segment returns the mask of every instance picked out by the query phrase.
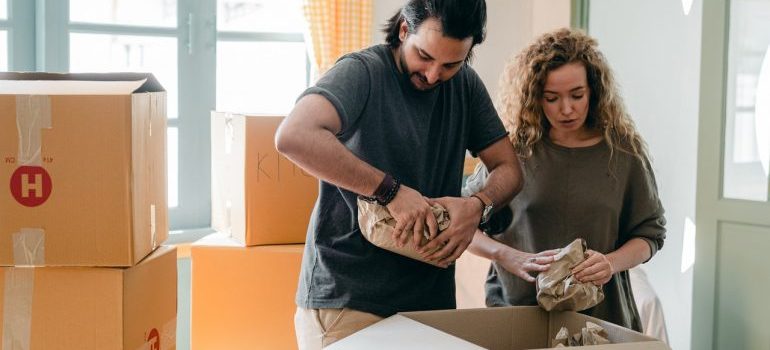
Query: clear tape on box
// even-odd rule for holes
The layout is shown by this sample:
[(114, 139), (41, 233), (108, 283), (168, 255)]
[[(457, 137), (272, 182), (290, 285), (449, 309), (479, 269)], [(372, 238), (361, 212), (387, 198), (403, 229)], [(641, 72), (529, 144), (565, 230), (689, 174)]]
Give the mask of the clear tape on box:
[(22, 228), (19, 232), (13, 233), (13, 246), (14, 266), (41, 266), (45, 264), (45, 231), (37, 228)]
[(16, 97), (16, 118), (19, 140), (19, 163), (23, 166), (42, 166), (42, 160), (41, 149), (42, 141), (42, 129), (48, 129), (52, 128), (51, 115), (50, 97), (46, 95), (20, 95)]
[(32, 301), (34, 286), (34, 278), (35, 270), (31, 267), (18, 267), (7, 269), (5, 275), (5, 281), (3, 311), (3, 320), (2, 349), (26, 350), (30, 349), (32, 307)]

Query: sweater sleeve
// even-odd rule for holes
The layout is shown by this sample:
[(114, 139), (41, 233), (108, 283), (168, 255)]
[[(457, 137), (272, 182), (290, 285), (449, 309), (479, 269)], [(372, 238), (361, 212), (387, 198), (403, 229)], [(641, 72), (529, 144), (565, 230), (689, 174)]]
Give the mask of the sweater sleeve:
[(662, 248), (666, 235), (664, 209), (659, 198), (656, 182), (652, 168), (648, 160), (643, 161), (631, 156), (628, 181), (624, 195), (620, 226), (620, 246), (632, 238), (640, 238), (646, 241), (650, 246), (651, 258)]

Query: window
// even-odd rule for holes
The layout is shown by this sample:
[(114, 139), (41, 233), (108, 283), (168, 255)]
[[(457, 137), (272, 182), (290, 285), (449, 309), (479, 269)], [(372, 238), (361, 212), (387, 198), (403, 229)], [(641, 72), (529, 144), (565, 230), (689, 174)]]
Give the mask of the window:
[(7, 0), (0, 0), (0, 71), (8, 71), (8, 60), (9, 56), (8, 49), (8, 20), (8, 5)]
[(308, 84), (308, 69), (309, 65), (302, 33), (304, 25), (300, 0), (272, 0), (256, 1), (234, 0), (217, 0), (217, 11), (217, 110), (221, 111), (247, 113), (252, 112), (286, 114), (294, 104), (294, 100)]
[(109, 1), (99, 0), (70, 0), (70, 21), (78, 23), (94, 23), (173, 28), (177, 27), (177, 0), (113, 0)]
[(8, 59), (7, 30), (0, 30), (0, 71), (8, 71)]
[(770, 6), (769, 2), (750, 0), (737, 0), (731, 2), (729, 40), (726, 113), (723, 196), (727, 198), (761, 201), (768, 201), (768, 185), (770, 162), (770, 24)]
[(114, 1), (92, 0), (69, 0), (69, 72), (152, 72), (167, 90), (168, 144), (168, 201), (171, 211), (179, 207), (178, 144), (178, 81), (177, 60), (178, 32), (174, 29), (177, 25), (177, 0), (118, 0)]
[(0, 69), (84, 72), (135, 71), (153, 73), (168, 92), (168, 151), (169, 217), (171, 230), (192, 230), (210, 226), (210, 111), (217, 110), (245, 113), (286, 114), (293, 105), (295, 97), (308, 85), (310, 67), (302, 34), (305, 26), (301, 8), (301, 0), (86, 0), (0, 0)]
[(0, 0), (0, 71), (36, 71), (35, 42), (35, 1), (19, 0)]

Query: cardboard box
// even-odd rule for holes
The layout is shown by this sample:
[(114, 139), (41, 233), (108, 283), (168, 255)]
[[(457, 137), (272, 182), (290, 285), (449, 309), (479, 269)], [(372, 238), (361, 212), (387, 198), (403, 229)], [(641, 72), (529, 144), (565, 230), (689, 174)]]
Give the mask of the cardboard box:
[(294, 300), (298, 281), (304, 245), (282, 245), (247, 247), (239, 247), (237, 243), (223, 234), (214, 234), (195, 243), (191, 249), (191, 300), (191, 350), (226, 349), (230, 350), (273, 349), (297, 349), (293, 319), (296, 309)]
[(509, 307), (400, 313), (377, 323), (331, 345), (328, 349), (333, 350), (358, 349), (422, 349), (426, 348), (445, 349), (487, 349), (496, 350), (543, 349), (550, 348), (551, 341), (562, 326), (566, 326), (571, 334), (579, 332), (588, 320), (605, 328), (609, 335), (609, 339), (613, 344), (593, 346), (589, 349), (657, 350), (669, 349), (663, 342), (628, 329), (598, 319), (573, 312), (547, 312), (537, 306), (523, 306), (521, 307)]
[(0, 210), (0, 266), (28, 265), (45, 266), (132, 266), (145, 257), (167, 238), (166, 141), (166, 93), (151, 74), (88, 74), (0, 73)]
[(0, 267), (0, 325), (0, 348), (34, 350), (94, 350), (127, 349), (166, 350), (175, 348), (176, 335), (177, 265), (175, 248), (161, 247), (137, 265), (129, 268), (33, 267)]
[(285, 244), (304, 243), (310, 216), (318, 194), (318, 180), (278, 153), (274, 145), (275, 133), (283, 117), (267, 116), (251, 116), (213, 112), (211, 117), (212, 147), (212, 227), (219, 232), (229, 232), (236, 241), (247, 246), (274, 244)]

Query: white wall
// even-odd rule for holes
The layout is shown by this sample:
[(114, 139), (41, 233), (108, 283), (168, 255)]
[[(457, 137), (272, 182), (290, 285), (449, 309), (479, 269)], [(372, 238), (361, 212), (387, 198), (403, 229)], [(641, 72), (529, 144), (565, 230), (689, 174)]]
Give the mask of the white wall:
[(387, 20), (407, 1), (403, 0), (373, 0), (373, 6), (371, 38), (372, 44), (384, 43), (385, 34), (381, 31)]
[(663, 249), (644, 267), (663, 304), (671, 345), (674, 350), (690, 349), (692, 294), (692, 267), (688, 264), (682, 265), (683, 249), (694, 249), (690, 242), (684, 243), (685, 222), (688, 218), (695, 222), (695, 194), (701, 34), (701, 0), (695, 0), (689, 14), (685, 17), (681, 1), (663, 0), (632, 1), (592, 0), (590, 6), (589, 33), (598, 39), (600, 49), (604, 52), (615, 72), (629, 110), (651, 151), (661, 199), (666, 210), (668, 234)]
[(475, 48), (474, 58), (472, 65), (485, 84), (493, 100), (496, 100), (500, 76), (507, 61), (510, 57), (519, 51), (528, 43), (532, 36), (532, 1), (487, 0), (487, 29), (486, 40)]

